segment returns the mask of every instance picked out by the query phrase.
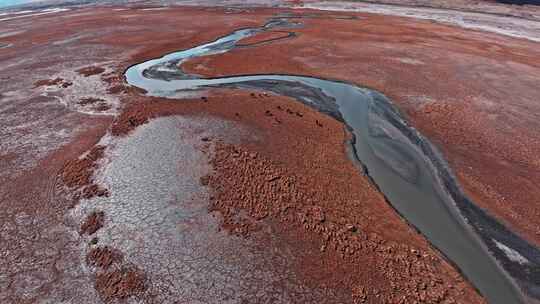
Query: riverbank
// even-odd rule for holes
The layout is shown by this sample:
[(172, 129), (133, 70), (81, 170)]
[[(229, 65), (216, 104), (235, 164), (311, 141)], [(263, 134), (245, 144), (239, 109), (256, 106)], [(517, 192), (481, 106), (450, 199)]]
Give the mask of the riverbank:
[[(238, 49), (226, 54), (193, 60), (184, 64), (185, 71), (212, 77), (225, 75), (281, 72), (286, 70), (295, 74), (306, 74), (334, 78), (349, 74), (354, 81), (385, 92), (409, 115), (413, 125), (441, 148), (468, 196), (482, 207), (493, 213), (512, 229), (520, 229), (528, 225), (534, 226), (530, 221), (514, 223), (516, 209), (525, 208), (530, 211), (521, 214), (529, 218), (531, 207), (524, 199), (519, 206), (517, 201), (503, 201), (479, 199), (478, 192), (472, 192), (469, 183), (463, 181), (463, 169), (455, 166), (456, 157), (469, 157), (466, 171), (481, 174), (482, 166), (491, 168), (504, 159), (517, 158), (529, 151), (529, 145), (534, 142), (534, 131), (524, 135), (524, 120), (517, 121), (498, 110), (512, 105), (499, 102), (498, 91), (489, 90), (486, 82), (468, 82), (466, 88), (460, 80), (452, 80), (453, 75), (465, 77), (469, 74), (463, 69), (456, 70), (460, 56), (476, 58), (476, 67), (483, 69), (497, 69), (496, 60), (522, 60), (521, 55), (516, 57), (506, 52), (502, 53), (467, 47), (464, 54), (460, 54), (459, 47), (450, 39), (445, 39), (449, 53), (444, 61), (439, 57), (427, 59), (431, 56), (429, 52), (417, 53), (411, 47), (418, 40), (425, 51), (429, 42), (414, 35), (395, 37), (391, 29), (398, 26), (389, 24), (388, 17), (381, 18), (381, 25), (374, 16), (358, 22), (358, 36), (352, 44), (362, 41), (365, 45), (355, 55), (366, 59), (365, 65), (360, 64), (357, 68), (366, 70), (360, 74), (347, 60), (352, 54), (345, 45), (352, 42), (344, 35), (340, 43), (329, 46), (319, 45), (323, 49), (332, 51), (324, 61), (309, 55), (315, 48), (309, 41), (315, 37), (323, 36), (329, 25), (319, 19), (306, 20), (306, 24), (320, 24), (319, 29), (312, 29), (308, 26), (298, 30), (298, 38), (286, 46), (277, 44), (264, 47), (264, 54), (271, 53), (276, 62), (268, 65), (258, 64), (257, 69), (251, 68), (255, 61), (260, 62), (261, 58), (253, 52)], [(536, 290), (529, 285), (536, 280), (535, 268), (538, 262), (537, 250), (488, 218), (484, 220), (485, 214), (482, 210), (468, 207), (473, 206), (467, 198), (455, 197), (458, 206), (483, 237), (488, 247), (510, 273), (532, 294)], [(445, 115), (437, 115), (437, 120), (427, 122), (424, 129), (416, 124), (415, 119), (424, 120), (435, 112), (427, 109), (444, 103)], [(465, 37), (461, 30), (441, 25), (426, 24), (426, 27), (438, 27), (438, 34), (447, 32), (447, 38), (457, 36)], [(527, 153), (518, 166), (511, 166), (517, 180), (523, 172), (523, 162), (535, 162), (535, 156)], [(408, 46), (409, 60), (398, 58), (395, 49), (390, 47), (391, 43)], [(516, 99), (529, 105), (535, 94), (531, 87), (516, 94), (529, 96)], [(381, 42), (381, 35), (371, 36), (370, 27), (378, 32), (388, 25), (388, 40)], [(513, 191), (504, 193), (505, 197), (525, 194), (500, 186), (489, 187), (500, 191)], [(491, 171), (489, 176), (476, 179), (487, 183), (501, 176)], [(289, 45), (297, 51), (299, 56), (284, 56)], [(532, 164), (527, 168), (528, 176), (536, 176), (536, 165)], [(515, 73), (501, 70), (496, 78), (503, 79)], [(212, 71), (224, 71), (220, 73), (200, 73), (196, 68), (201, 66)], [(465, 95), (461, 96), (451, 89), (453, 85), (461, 86)], [(474, 148), (487, 145), (491, 147), (489, 157), (485, 157), (487, 150)], [(342, 29), (349, 34), (355, 25), (345, 24)], [(511, 114), (524, 118), (529, 112), (518, 112), (514, 110)], [(523, 235), (530, 241), (536, 237), (536, 231)], [(490, 63), (489, 67), (481, 64), (482, 56), (487, 56)], [(333, 26), (332, 35), (339, 36), (340, 28)], [(513, 41), (514, 47), (528, 43), (524, 41)], [(490, 36), (501, 44), (506, 38)], [(449, 153), (446, 149), (459, 149), (460, 153)], [(419, 109), (426, 110), (425, 116), (417, 114)], [(507, 132), (515, 132), (513, 138), (506, 137)], [(480, 121), (481, 114), (492, 116)], [(491, 104), (478, 104), (479, 98)], [(460, 111), (461, 115), (451, 115), (452, 111)], [(450, 135), (461, 130), (461, 134), (455, 137)], [(402, 31), (408, 27), (404, 24), (399, 24)], [(441, 53), (439, 40), (436, 53)], [(467, 112), (461, 112), (460, 107), (467, 107)], [(459, 193), (452, 185), (450, 192)], [(235, 64), (235, 56), (243, 59)], [(440, 132), (438, 137), (430, 136), (435, 132)], [(469, 34), (468, 39), (480, 39)], [(446, 81), (433, 82), (438, 77)], [(471, 128), (456, 128), (457, 124)], [(418, 81), (418, 74), (426, 81)], [(505, 129), (505, 135), (501, 135), (500, 129)], [(413, 33), (419, 32), (415, 25)], [(367, 61), (376, 60), (376, 65)], [(442, 177), (445, 182), (452, 179)], [(527, 193), (534, 192), (533, 186)], [(483, 39), (491, 35), (483, 34)], [(533, 137), (524, 140), (527, 135)], [(439, 39), (434, 37), (432, 43)], [(513, 184), (515, 190), (519, 185)], [(505, 179), (507, 185), (511, 182)], [(510, 217), (509, 211), (514, 212)], [(499, 81), (494, 79), (490, 83)]]
[[(531, 182), (522, 178), (524, 173), (528, 179), (537, 179), (537, 161), (533, 147), (540, 142), (534, 128), (537, 124), (532, 112), (519, 109), (535, 109), (536, 91), (532, 81), (537, 75), (540, 64), (537, 59), (536, 43), (513, 39), (487, 33), (473, 32), (423, 21), (410, 22), (405, 18), (358, 15), (364, 17), (359, 22), (342, 20), (335, 22), (331, 19), (304, 19), (306, 27), (296, 30), (298, 37), (288, 42), (262, 46), (260, 53), (239, 49), (224, 54), (191, 60), (182, 65), (186, 72), (211, 77), (239, 74), (282, 73), (315, 75), (335, 79), (346, 79), (386, 93), (405, 113), (417, 129), (440, 147), (467, 192), (482, 207), (492, 212), (527, 239), (536, 244), (540, 243), (535, 207), (526, 202), (534, 201), (536, 191)], [(331, 34), (338, 42), (325, 42), (319, 38)], [(261, 53), (272, 55), (272, 62), (262, 60)], [(325, 55), (324, 60), (317, 56), (321, 52)], [(400, 28), (400, 34), (396, 35), (395, 28)], [(311, 44), (313, 40), (319, 41), (318, 45)], [(495, 172), (505, 172), (504, 177)], [(428, 32), (439, 33), (432, 36)], [(294, 48), (294, 55), (289, 55)]]

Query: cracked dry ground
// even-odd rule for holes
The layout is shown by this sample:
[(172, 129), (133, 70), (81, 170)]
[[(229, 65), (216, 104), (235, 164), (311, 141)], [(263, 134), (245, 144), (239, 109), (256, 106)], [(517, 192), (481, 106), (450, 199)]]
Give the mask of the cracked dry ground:
[[(205, 93), (206, 99), (195, 98), (182, 102), (146, 97), (124, 85), (121, 71), (131, 64), (214, 39), (236, 28), (259, 25), (279, 10), (255, 9), (226, 14), (224, 9), (178, 8), (161, 11), (144, 11), (133, 8), (125, 11), (97, 8), (61, 13), (63, 22), (58, 22), (58, 15), (37, 17), (30, 24), (17, 20), (7, 25), (26, 31), (7, 39), (15, 46), (3, 49), (1, 113), (6, 129), (0, 130), (3, 146), (11, 153), (0, 156), (6, 168), (0, 175), (2, 206), (0, 281), (0, 303), (64, 302), (81, 303), (110, 302), (179, 303), (351, 303), (483, 303), (483, 299), (422, 237), (409, 227), (349, 160), (344, 142), (349, 136), (340, 123), (287, 98), (256, 92), (216, 90)], [(334, 76), (372, 85), (413, 107), (422, 101), (444, 99), (440, 96), (431, 96), (423, 78), (406, 89), (402, 83), (385, 83), (391, 73), (414, 81), (424, 63), (435, 60), (411, 46), (404, 48), (386, 47), (416, 42), (408, 36), (415, 29), (427, 39), (451, 40), (463, 33), (453, 28), (398, 18), (363, 15), (356, 21), (326, 19), (308, 20), (300, 38), (264, 48), (281, 48), (295, 41), (319, 42), (326, 36), (339, 40), (358, 34), (363, 56), (357, 52), (359, 45), (343, 44), (351, 53), (336, 48), (333, 53), (356, 58), (357, 67), (373, 72), (351, 77), (352, 68), (324, 65), (345, 62), (338, 56), (326, 56), (327, 62), (320, 62), (316, 57), (325, 51), (314, 46), (290, 62), (275, 55), (272, 68), (316, 74), (323, 68)], [(67, 70), (103, 80), (103, 100), (118, 98), (123, 105), (119, 117), (79, 113), (77, 105), (63, 105), (51, 97), (35, 94), (56, 85), (62, 93), (82, 84), (72, 79), (59, 79), (58, 72)], [(202, 75), (206, 67), (216, 65), (213, 72), (235, 73), (240, 68), (248, 70), (249, 64), (271, 70), (260, 58), (244, 56), (243, 64), (224, 65), (220, 60), (239, 56), (235, 51), (190, 66)], [(62, 141), (47, 140), (39, 148), (20, 140), (33, 133), (47, 139), (48, 130), (70, 130)], [(414, 27), (444, 29), (449, 36), (437, 37)], [(439, 105), (433, 101), (414, 112), (421, 127), (424, 110)], [(11, 128), (22, 123), (14, 118), (35, 120), (35, 124), (23, 130)], [(391, 23), (408, 35), (397, 35), (379, 23)], [(76, 102), (82, 106), (102, 101), (85, 96)], [(336, 27), (337, 22), (344, 27), (359, 23), (363, 32)], [(111, 63), (115, 73), (103, 76), (103, 66)], [(440, 93), (455, 92), (455, 88), (434, 86)], [(448, 56), (464, 62), (453, 63), (460, 68), (468, 58)], [(516, 64), (525, 78), (531, 70)], [(382, 62), (374, 62), (369, 52), (376, 52)], [(337, 28), (330, 36), (320, 28)], [(442, 62), (436, 71), (448, 75)], [(471, 70), (482, 71), (483, 65), (470, 66)], [(159, 31), (144, 24), (160, 24)], [(499, 56), (502, 46), (490, 50)], [(503, 46), (507, 40), (494, 38)], [(24, 62), (16, 60), (17, 56), (28, 58)]]

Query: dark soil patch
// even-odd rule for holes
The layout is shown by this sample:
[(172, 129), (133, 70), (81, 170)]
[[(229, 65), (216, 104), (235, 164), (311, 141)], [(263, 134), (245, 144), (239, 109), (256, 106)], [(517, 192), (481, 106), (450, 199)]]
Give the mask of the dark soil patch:
[(87, 67), (77, 70), (78, 73), (85, 76), (86, 77), (103, 73), (105, 70), (104, 68), (96, 66), (91, 66)]
[(94, 104), (100, 102), (104, 102), (105, 100), (101, 98), (93, 97), (82, 97), (78, 103), (80, 105), (87, 105)]
[(72, 85), (73, 83), (69, 81), (67, 81), (62, 78), (59, 77), (54, 79), (49, 79), (39, 80), (34, 83), (34, 86), (35, 88), (43, 86), (59, 86), (63, 88), (66, 88)]

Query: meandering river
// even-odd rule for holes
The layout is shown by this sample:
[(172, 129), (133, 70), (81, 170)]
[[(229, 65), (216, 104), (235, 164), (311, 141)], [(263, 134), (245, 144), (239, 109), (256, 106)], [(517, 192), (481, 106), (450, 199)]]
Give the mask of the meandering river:
[[(515, 235), (474, 204), (464, 195), (451, 171), (437, 149), (405, 120), (390, 100), (380, 93), (357, 85), (341, 81), (305, 76), (266, 74), (262, 75), (247, 75), (213, 78), (204, 78), (184, 73), (180, 67), (183, 62), (192, 58), (227, 52), (235, 48), (240, 40), (277, 27), (290, 29), (299, 25), (283, 19), (273, 19), (262, 27), (241, 29), (211, 42), (185, 50), (176, 52), (131, 66), (124, 74), (129, 84), (146, 90), (148, 95), (177, 98), (177, 92), (221, 87), (262, 90), (288, 96), (330, 115), (346, 124), (355, 137), (350, 143), (352, 161), (359, 162), (364, 169), (363, 173), (369, 177), (398, 212), (456, 265), (481, 293), (492, 303), (510, 304), (524, 302), (518, 285), (533, 296), (538, 287), (534, 277), (530, 277), (532, 264), (535, 268), (539, 260), (538, 250)], [(531, 264), (517, 262), (503, 248), (511, 248)]]

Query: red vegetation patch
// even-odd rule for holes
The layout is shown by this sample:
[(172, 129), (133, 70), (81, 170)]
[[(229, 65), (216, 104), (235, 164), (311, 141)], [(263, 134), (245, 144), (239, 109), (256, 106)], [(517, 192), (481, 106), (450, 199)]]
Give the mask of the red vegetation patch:
[(111, 130), (112, 135), (117, 136), (125, 135), (127, 134), (138, 126), (146, 123), (150, 117), (148, 106), (144, 104), (140, 104), (132, 106), (124, 111), (122, 113), (116, 120), (113, 124)]
[(77, 70), (78, 73), (85, 76), (86, 77), (103, 73), (105, 70), (104, 68), (96, 66), (91, 66), (87, 67)]
[(84, 106), (93, 105), (92, 109), (93, 108), (96, 111), (102, 112), (111, 109), (111, 105), (107, 104), (104, 99), (95, 97), (83, 97), (85, 98), (81, 98), (78, 104)]
[(103, 157), (105, 146), (94, 146), (88, 154), (82, 158), (69, 161), (63, 167), (61, 175), (62, 179), (66, 185), (70, 188), (80, 189), (82, 192), (82, 197), (88, 199), (97, 196), (108, 196), (108, 191), (93, 183), (92, 178), (93, 173), (97, 166), (97, 161)]
[(124, 75), (121, 73), (115, 74), (117, 73), (110, 73), (102, 75), (102, 80), (108, 84), (109, 86), (107, 90), (108, 93), (113, 94), (128, 93), (132, 93), (142, 95), (146, 94), (147, 92), (146, 90), (129, 85), (125, 83), (124, 79)]
[(91, 184), (91, 177), (97, 161), (102, 158), (104, 154), (105, 146), (95, 146), (87, 155), (80, 159), (70, 161), (65, 165), (62, 176), (64, 181), (68, 187), (81, 187), (86, 185)]
[[(440, 258), (411, 246), (386, 241), (377, 234), (369, 233), (359, 228), (362, 223), (356, 223), (351, 217), (336, 218), (327, 216), (325, 196), (314, 189), (313, 184), (317, 182), (310, 178), (295, 174), (278, 163), (240, 146), (228, 145), (217, 141), (211, 161), (216, 173), (201, 180), (201, 184), (208, 184), (214, 191), (211, 204), (211, 210), (220, 212), (223, 217), (223, 227), (232, 233), (246, 236), (267, 223), (277, 221), (286, 234), (296, 230), (300, 236), (294, 237), (298, 252), (308, 261), (318, 254), (306, 254), (306, 250), (316, 244), (329, 265), (334, 265), (341, 288), (349, 288), (353, 298), (359, 302), (381, 300), (388, 303), (406, 299), (411, 302), (438, 303), (444, 300), (454, 300), (461, 297), (451, 285), (456, 283), (455, 279), (440, 273), (441, 267), (446, 267)], [(317, 266), (303, 265), (301, 272), (311, 274), (322, 272)], [(345, 273), (338, 272), (342, 267), (349, 270)], [(311, 245), (304, 244), (308, 239)]]
[(54, 79), (49, 79), (39, 80), (34, 83), (35, 88), (36, 87), (47, 86), (51, 86), (60, 85), (66, 87), (72, 84), (70, 83), (72, 82), (64, 82), (64, 79), (59, 77)]
[(110, 272), (98, 273), (96, 276), (95, 288), (103, 299), (107, 302), (113, 301), (114, 299), (121, 300), (126, 299), (132, 296), (135, 296), (140, 294), (146, 290), (145, 282), (146, 278), (143, 272), (135, 268), (122, 268)]
[(108, 269), (111, 265), (116, 264), (120, 264), (123, 259), (123, 254), (118, 250), (107, 246), (103, 247), (92, 248), (88, 254), (86, 258), (87, 264), (105, 269)]
[(128, 91), (125, 85), (119, 84), (118, 85), (114, 85), (108, 88), (107, 89), (107, 93), (112, 94), (116, 94), (125, 93)]
[(104, 212), (102, 211), (96, 212), (98, 211), (95, 211), (90, 214), (82, 224), (80, 230), (80, 234), (85, 234), (92, 235), (98, 230), (103, 227), (105, 216)]
[(83, 199), (89, 199), (96, 196), (100, 197), (105, 196), (109, 196), (109, 194), (108, 190), (103, 188), (96, 184), (92, 184), (83, 188), (82, 195)]

